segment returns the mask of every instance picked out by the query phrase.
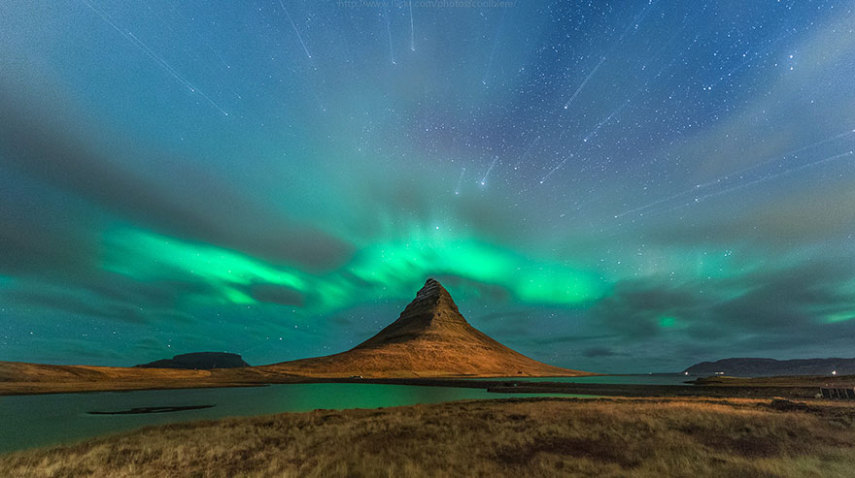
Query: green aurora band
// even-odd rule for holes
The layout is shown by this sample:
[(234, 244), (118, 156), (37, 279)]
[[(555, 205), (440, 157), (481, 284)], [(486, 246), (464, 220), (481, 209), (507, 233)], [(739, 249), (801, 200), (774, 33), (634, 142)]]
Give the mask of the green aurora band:
[[(533, 260), (514, 251), (474, 240), (447, 239), (381, 243), (359, 251), (352, 260), (340, 269), (319, 276), (291, 267), (269, 265), (258, 259), (211, 245), (192, 243), (137, 229), (119, 229), (108, 232), (104, 239), (105, 246), (104, 269), (136, 280), (150, 282), (171, 280), (177, 275), (207, 284), (217, 294), (204, 298), (218, 304), (246, 305), (264, 302), (251, 293), (254, 287), (277, 287), (305, 298), (297, 301), (305, 314), (328, 314), (365, 302), (387, 299), (407, 299), (428, 276), (454, 276), (484, 284), (499, 286), (510, 292), (514, 301), (532, 305), (575, 306), (592, 303), (608, 291), (608, 284), (594, 272), (561, 264)], [(371, 291), (371, 297), (360, 293), (366, 290)]]

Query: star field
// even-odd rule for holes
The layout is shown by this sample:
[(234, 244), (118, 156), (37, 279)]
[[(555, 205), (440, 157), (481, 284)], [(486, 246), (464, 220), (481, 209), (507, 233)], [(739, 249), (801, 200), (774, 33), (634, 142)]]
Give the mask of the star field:
[(0, 4), (0, 360), (129, 365), (193, 351), (221, 350), (239, 353), (252, 365), (333, 353), (353, 346), (396, 318), (428, 276), (442, 280), (471, 324), (518, 351), (554, 365), (605, 372), (678, 371), (697, 361), (737, 356), (784, 358), (850, 356), (855, 330), (855, 21), (852, 3), (843, 1), (776, 1), (486, 2), (261, 0), (235, 3), (88, 0), (10, 1)]

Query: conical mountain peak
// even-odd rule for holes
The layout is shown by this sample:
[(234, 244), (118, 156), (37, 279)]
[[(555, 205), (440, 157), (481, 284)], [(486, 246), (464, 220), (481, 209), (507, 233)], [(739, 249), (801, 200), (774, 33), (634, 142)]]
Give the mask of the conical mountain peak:
[[(459, 319), (460, 322), (466, 323), (450, 294), (437, 280), (430, 278), (418, 292), (415, 298), (404, 310), (399, 317), (398, 321), (404, 320), (409, 321), (419, 321), (431, 320), (442, 316), (447, 319)], [(442, 314), (443, 311), (447, 313)]]
[(468, 332), (471, 327), (461, 314), (448, 291), (436, 279), (428, 279), (423, 287), (401, 313), (398, 319), (370, 339), (361, 344), (356, 348), (368, 348), (380, 346), (384, 344), (405, 342), (428, 339), (442, 341), (447, 338), (459, 336), (461, 332)]
[(331, 377), (344, 376), (383, 377), (466, 376), (519, 376), (582, 375), (586, 373), (543, 364), (510, 349), (471, 326), (462, 316), (448, 291), (436, 279), (427, 279), (424, 285), (395, 321), (374, 336), (348, 351), (333, 355), (282, 363), (273, 366), (276, 370), (298, 375)]
[(446, 289), (436, 280), (432, 278), (428, 278), (425, 283), (425, 285), (416, 293), (416, 301), (425, 300), (437, 299), (443, 296), (450, 296)]

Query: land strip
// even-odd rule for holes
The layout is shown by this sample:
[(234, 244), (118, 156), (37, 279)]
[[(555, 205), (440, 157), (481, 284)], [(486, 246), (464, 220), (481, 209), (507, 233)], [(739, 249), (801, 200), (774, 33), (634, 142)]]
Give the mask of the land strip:
[(71, 476), (155, 477), (192, 476), (601, 476), (761, 476), (765, 477), (850, 476), (855, 464), (855, 408), (848, 402), (689, 398), (583, 399), (530, 398), (524, 399), (473, 401), (366, 410), (325, 410), (157, 426), (69, 445), (0, 455), (0, 468), (13, 477)]

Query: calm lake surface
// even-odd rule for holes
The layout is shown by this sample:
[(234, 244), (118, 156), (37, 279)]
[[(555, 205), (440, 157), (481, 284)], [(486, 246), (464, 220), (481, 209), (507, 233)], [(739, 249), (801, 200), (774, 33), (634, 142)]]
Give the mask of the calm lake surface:
[[(581, 377), (520, 377), (522, 378), (510, 377), (503, 380), (522, 382), (548, 382), (571, 383), (596, 383), (619, 384), (660, 385), (688, 385), (684, 382), (695, 380), (699, 376), (678, 374), (648, 374), (626, 375), (591, 376)], [(486, 378), (484, 379), (472, 379), (475, 380), (500, 380), (495, 378)]]
[[(161, 390), (10, 396), (0, 396), (0, 453), (27, 448), (67, 443), (106, 434), (135, 429), (142, 426), (234, 416), (249, 416), (320, 409), (375, 408), (442, 402), (467, 399), (491, 399), (527, 396), (569, 396), (573, 395), (513, 394), (497, 394), (478, 389), (370, 384), (289, 384), (260, 387)], [(598, 383), (678, 384), (693, 377), (652, 375), (538, 379), (550, 381)], [(90, 415), (88, 411), (119, 411), (134, 408), (215, 405), (211, 408), (164, 413), (125, 415)]]

